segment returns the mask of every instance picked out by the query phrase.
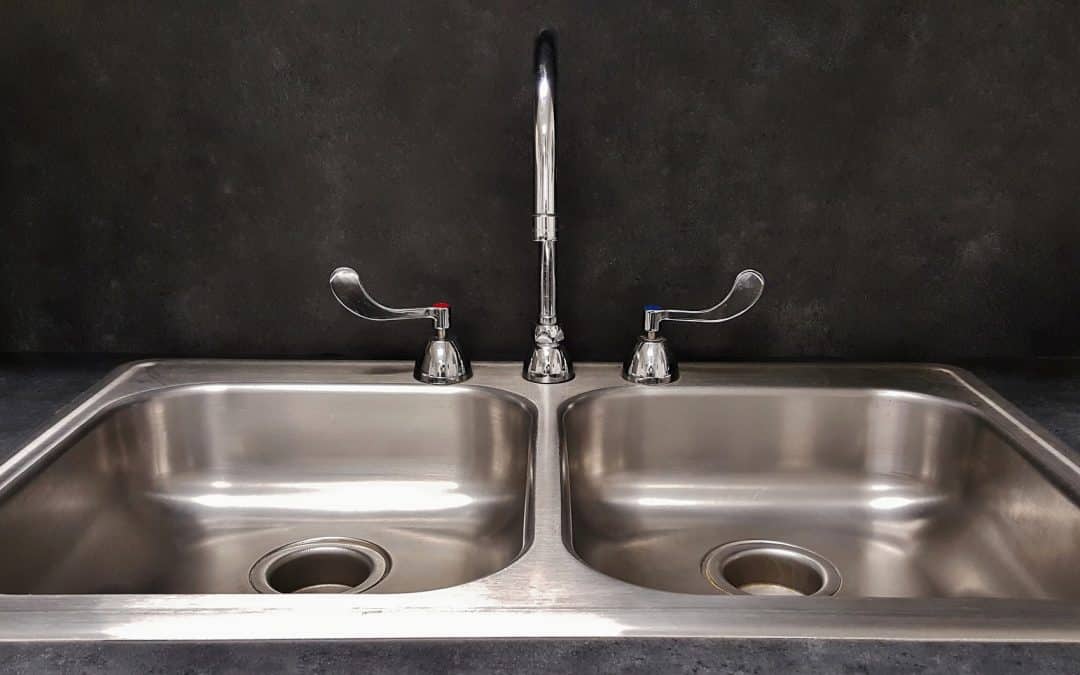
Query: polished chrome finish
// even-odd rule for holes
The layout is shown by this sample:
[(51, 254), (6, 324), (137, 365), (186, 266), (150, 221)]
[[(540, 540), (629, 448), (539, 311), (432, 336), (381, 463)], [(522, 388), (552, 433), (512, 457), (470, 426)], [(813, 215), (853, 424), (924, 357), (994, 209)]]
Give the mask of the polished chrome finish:
[(374, 300), (363, 286), (356, 271), (347, 267), (339, 267), (331, 274), (330, 283), (332, 293), (341, 305), (354, 314), (363, 318), (378, 321), (413, 319), (432, 319), (435, 331), (428, 341), (423, 352), (415, 364), (414, 375), (417, 380), (430, 384), (456, 384), (471, 378), (471, 368), (468, 361), (464, 358), (456, 341), (448, 332), (450, 325), (450, 307), (444, 305), (410, 308), (390, 308)]
[(384, 579), (390, 567), (390, 555), (373, 543), (346, 537), (317, 537), (287, 544), (266, 554), (253, 565), (249, 573), (249, 580), (255, 591), (262, 593), (360, 593), (368, 590)]
[(471, 377), (471, 368), (468, 361), (463, 357), (455, 338), (440, 330), (428, 339), (423, 352), (414, 367), (414, 376), (417, 380), (429, 384), (455, 384), (463, 382)]
[[(162, 361), (127, 365), (82, 399), (0, 468), (0, 592), (0, 640), (190, 640), (535, 637), (781, 637), (1080, 642), (1080, 588), (1076, 584), (1080, 470), (1069, 450), (965, 372), (939, 366), (682, 364), (680, 381), (668, 387), (636, 387), (623, 381), (617, 364), (578, 364), (575, 380), (556, 388), (522, 380), (519, 364), (476, 363), (470, 384), (438, 388), (415, 383), (410, 362)], [(373, 542), (392, 558), (388, 575), (365, 593), (255, 593), (247, 576), (253, 563), (270, 550), (312, 537), (346, 537)], [(720, 593), (703, 575), (701, 563), (713, 548), (749, 538), (803, 547), (835, 564), (844, 581), (834, 597), (761, 597)], [(774, 575), (767, 578), (805, 589), (808, 583)], [(734, 567), (727, 574), (743, 582), (750, 572)]]
[(624, 365), (623, 372), (623, 378), (637, 384), (665, 384), (678, 380), (678, 364), (665, 338), (653, 333), (640, 336), (630, 357)]
[(535, 52), (535, 66), (537, 93), (537, 103), (534, 127), (535, 181), (534, 240), (540, 243), (540, 317), (534, 332), (534, 346), (532, 354), (523, 366), (523, 375), (528, 381), (547, 384), (566, 382), (574, 377), (573, 368), (562, 342), (565, 336), (557, 321), (556, 302), (555, 247), (556, 239), (555, 188), (555, 96), (556, 66), (554, 36), (546, 30), (538, 36)]
[[(556, 219), (554, 215), (534, 215), (534, 241), (539, 242), (553, 242), (557, 240), (556, 231)], [(550, 315), (552, 311), (553, 300), (553, 295), (549, 293), (542, 300), (548, 301), (542, 304), (542, 314)], [(554, 250), (553, 249), (542, 249), (542, 255), (544, 250)]]
[(556, 57), (554, 35), (548, 31), (544, 31), (538, 36), (535, 47), (535, 69), (537, 97), (534, 130), (534, 147), (536, 168), (535, 179), (535, 220), (553, 223), (555, 216), (555, 111)]
[(724, 299), (712, 307), (702, 310), (646, 309), (644, 313), (644, 329), (647, 334), (659, 331), (663, 320), (697, 323), (722, 323), (738, 317), (750, 309), (762, 295), (765, 281), (763, 275), (757, 271), (747, 269), (737, 275), (732, 287)]
[(331, 274), (330, 283), (332, 292), (340, 304), (354, 314), (362, 318), (378, 321), (417, 319), (432, 319), (435, 330), (447, 330), (450, 326), (449, 308), (436, 306), (409, 308), (390, 308), (374, 300), (363, 286), (356, 271), (348, 267), (339, 267)]
[(834, 595), (840, 588), (842, 581), (838, 570), (830, 561), (808, 549), (781, 542), (758, 540), (743, 540), (718, 546), (707, 554), (702, 562), (702, 572), (709, 583), (717, 590), (734, 595), (799, 595), (803, 596)]
[(538, 324), (534, 331), (534, 349), (532, 354), (523, 369), (523, 377), (532, 382), (546, 384), (566, 382), (574, 377), (573, 368), (565, 350), (561, 345), (563, 333), (559, 325), (548, 325)]
[(675, 321), (697, 323), (722, 323), (738, 317), (750, 309), (760, 298), (764, 289), (764, 277), (756, 270), (744, 270), (738, 274), (731, 289), (725, 298), (711, 308), (700, 310), (682, 310), (647, 307), (644, 313), (644, 334), (640, 336), (630, 357), (624, 363), (623, 378), (635, 384), (665, 384), (678, 380), (678, 364), (665, 339), (657, 334), (663, 321)]

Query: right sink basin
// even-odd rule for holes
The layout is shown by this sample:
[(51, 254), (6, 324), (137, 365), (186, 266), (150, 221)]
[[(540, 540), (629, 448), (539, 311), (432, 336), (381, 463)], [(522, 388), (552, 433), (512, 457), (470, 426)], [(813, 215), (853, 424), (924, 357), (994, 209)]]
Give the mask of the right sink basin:
[(677, 385), (609, 389), (582, 394), (564, 406), (562, 417), (567, 542), (577, 557), (598, 571), (626, 582), (665, 591), (693, 594), (833, 595), (846, 597), (1080, 599), (1074, 573), (1080, 564), (1080, 509), (1050, 477), (1030, 462), (1023, 448), (974, 407), (934, 396), (889, 389), (861, 388)]

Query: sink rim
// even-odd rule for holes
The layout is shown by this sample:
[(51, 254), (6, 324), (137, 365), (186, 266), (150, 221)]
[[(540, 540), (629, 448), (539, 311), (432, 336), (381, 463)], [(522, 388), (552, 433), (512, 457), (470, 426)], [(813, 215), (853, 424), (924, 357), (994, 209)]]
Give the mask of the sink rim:
[[(621, 380), (619, 363), (578, 363), (576, 380), (560, 385), (538, 385), (520, 379), (520, 363), (475, 363), (473, 380), (453, 387), (485, 388), (525, 400), (535, 415), (526, 524), (532, 540), (509, 566), (488, 576), (456, 587), (405, 594), (320, 596), (314, 595), (0, 595), (0, 640), (137, 640), (550, 637), (767, 637), (1080, 642), (1080, 606), (1054, 600), (838, 598), (775, 598), (744, 596), (695, 596), (639, 587), (607, 577), (580, 562), (565, 544), (560, 423), (565, 404), (584, 393), (640, 387)], [(974, 408), (1043, 469), (1072, 490), (1080, 486), (1080, 466), (1069, 448), (965, 370), (933, 364), (689, 364), (682, 365), (682, 379), (664, 389), (722, 384), (734, 386), (781, 382), (817, 387), (846, 383), (884, 382), (903, 391), (933, 395)], [(250, 383), (390, 384), (433, 389), (413, 381), (411, 362), (206, 360), (143, 360), (121, 366), (67, 408), (0, 467), (0, 477), (30, 470), (98, 414), (129, 396), (143, 395), (179, 384)]]

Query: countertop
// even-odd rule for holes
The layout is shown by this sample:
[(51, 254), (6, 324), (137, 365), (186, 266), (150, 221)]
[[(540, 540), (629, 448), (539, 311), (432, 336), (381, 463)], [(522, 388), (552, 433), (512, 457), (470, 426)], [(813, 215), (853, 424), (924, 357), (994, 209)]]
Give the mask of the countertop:
[[(0, 659), (11, 672), (71, 671), (84, 672), (261, 672), (355, 671), (546, 672), (770, 672), (977, 673), (1020, 672), (1073, 673), (1080, 661), (1080, 645), (823, 640), (691, 639), (609, 639), (595, 640), (383, 641), (350, 641), (175, 643), (0, 643)], [(126, 359), (115, 357), (23, 356), (0, 360), (0, 459), (6, 459), (82, 392)], [(1044, 359), (1012, 362), (963, 364), (1073, 449), (1080, 450), (1080, 359)]]

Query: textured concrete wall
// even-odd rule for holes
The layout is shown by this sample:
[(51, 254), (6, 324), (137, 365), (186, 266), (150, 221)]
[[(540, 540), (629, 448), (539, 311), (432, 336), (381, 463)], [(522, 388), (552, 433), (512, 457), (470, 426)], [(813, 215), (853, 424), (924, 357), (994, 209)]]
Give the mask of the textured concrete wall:
[(325, 283), (336, 265), (355, 265), (377, 298), (402, 306), (444, 299), (453, 303), (455, 328), (474, 358), (521, 358), (536, 314), (536, 248), (532, 242), (531, 39), (545, 25), (560, 32), (558, 171), (560, 313), (576, 359), (622, 359), (639, 328), (642, 303), (699, 308), (720, 299), (737, 270), (754, 266), (767, 276), (766, 296), (754, 311), (728, 326), (665, 327), (683, 358), (768, 358), (949, 359), (984, 356), (1080, 353), (1080, 197), (1080, 6), (1070, 2), (648, 2), (527, 2), (325, 1), (0, 2), (0, 350), (226, 354), (344, 354), (361, 357), (414, 357), (426, 326), (362, 322), (335, 305)]

